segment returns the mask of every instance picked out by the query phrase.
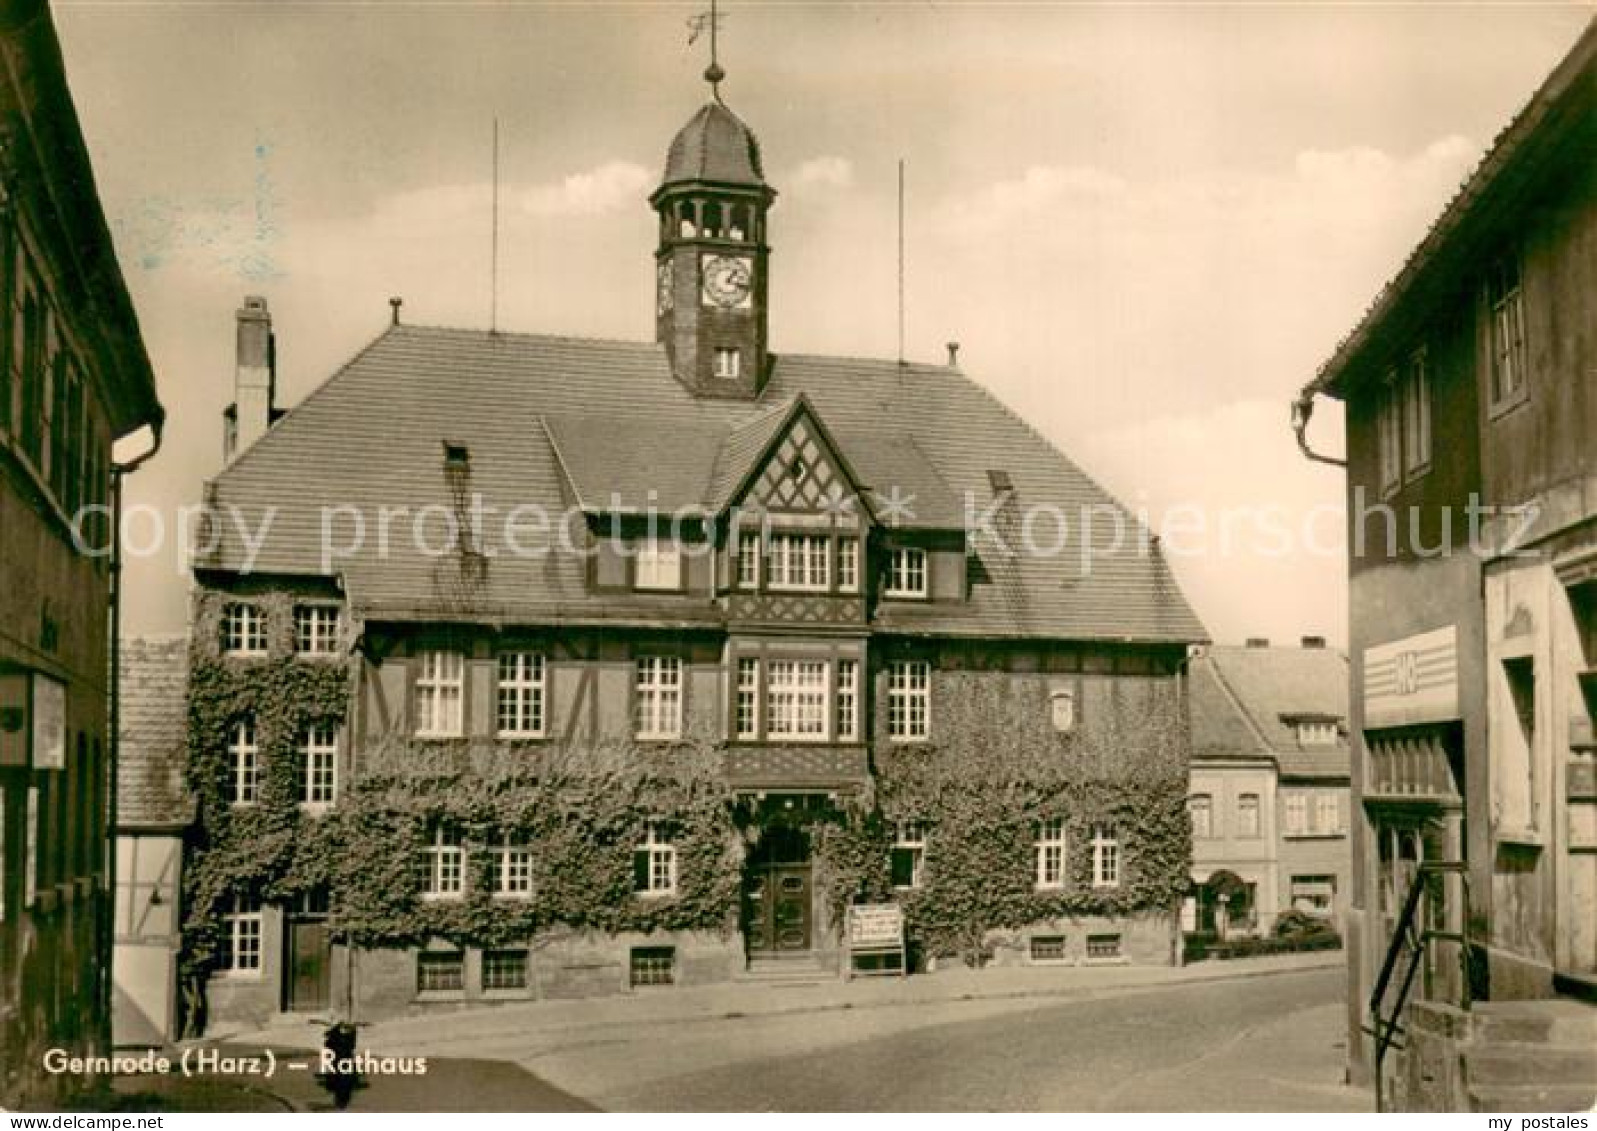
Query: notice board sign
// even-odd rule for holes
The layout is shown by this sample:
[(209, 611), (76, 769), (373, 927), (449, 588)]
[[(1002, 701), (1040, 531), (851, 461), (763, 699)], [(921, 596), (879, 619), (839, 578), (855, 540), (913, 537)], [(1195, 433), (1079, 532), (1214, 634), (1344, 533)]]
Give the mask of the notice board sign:
[[(854, 905), (847, 909), (845, 937), (848, 954), (848, 974), (894, 974), (902, 976), (906, 973), (904, 918), (902, 908), (895, 904)], [(865, 970), (858, 967), (857, 960), (864, 957), (874, 958), (873, 969)], [(889, 966), (888, 958), (897, 959)]]
[(33, 765), (35, 769), (65, 770), (66, 754), (66, 689), (64, 683), (35, 672), (32, 681)]

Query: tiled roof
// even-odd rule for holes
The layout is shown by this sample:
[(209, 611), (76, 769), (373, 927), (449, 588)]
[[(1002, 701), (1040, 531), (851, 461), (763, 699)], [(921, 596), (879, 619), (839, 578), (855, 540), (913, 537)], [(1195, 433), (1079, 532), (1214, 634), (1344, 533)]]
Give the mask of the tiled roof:
[(123, 639), (120, 658), (120, 741), (117, 774), (117, 822), (121, 828), (168, 827), (188, 824), (193, 812), (193, 802), (182, 785), (182, 769), (186, 756), (188, 641), (183, 637)]
[(703, 181), (722, 184), (764, 186), (764, 179), (759, 144), (752, 130), (721, 102), (713, 101), (700, 108), (675, 136), (669, 148), (662, 186), (686, 182)]
[[(970, 493), (980, 509), (992, 499), (991, 468), (1009, 472), (1018, 502), (1058, 508), (1069, 517), (1113, 502), (1099, 486), (987, 392), (952, 367), (781, 354), (759, 402), (697, 399), (672, 377), (663, 347), (653, 344), (398, 326), (384, 332), (215, 479), (211, 502), (241, 506), (252, 529), (276, 507), (253, 568), (265, 574), (341, 574), (356, 606), (378, 617), (557, 623), (627, 620), (715, 623), (719, 614), (705, 601), (626, 601), (588, 591), (584, 561), (559, 550), (555, 535), (517, 526), (515, 554), (496, 535), (508, 510), (531, 503), (557, 514), (574, 503), (551, 434), (580, 480), (623, 481), (634, 494), (651, 471), (644, 455), (720, 438), (724, 461), (755, 449), (776, 408), (803, 397), (866, 479), (902, 468), (906, 488), (941, 510)], [(911, 632), (1181, 643), (1206, 635), (1159, 555), (1140, 549), (1133, 517), (1121, 510), (1128, 527), (1117, 541), (1108, 521), (1096, 522), (1093, 553), (1084, 553), (1075, 527), (1056, 555), (1005, 554), (984, 538), (975, 539), (983, 576), (968, 602), (915, 604), (883, 611), (880, 626)], [(386, 555), (377, 532), (380, 507), (451, 508), (474, 494), (483, 499), (485, 574), (465, 582), (457, 563), (417, 550), (407, 521), (391, 522)], [(200, 565), (237, 572), (248, 557), (236, 523), (223, 523), (219, 549)], [(694, 480), (710, 466), (705, 452), (671, 452), (670, 482)], [(450, 480), (443, 465), (443, 440), (469, 448), (469, 476)], [(321, 563), (323, 509), (334, 548), (352, 545), (358, 520), (366, 533), (359, 551)], [(597, 452), (630, 468), (604, 469)]]
[(1409, 299), (1454, 301), (1447, 290), (1426, 283), (1459, 267), (1461, 258), (1471, 270), (1479, 268), (1466, 244), (1470, 229), (1517, 223), (1516, 212), (1502, 207), (1502, 198), (1523, 192), (1531, 179), (1524, 170), (1546, 157), (1550, 169), (1560, 175), (1580, 159), (1590, 160), (1594, 144), (1594, 105), (1597, 101), (1597, 21), (1594, 17), (1576, 43), (1509, 124), (1502, 131), (1393, 278), (1384, 285), (1354, 329), (1337, 346), (1302, 392), (1305, 397), (1321, 392), (1340, 397), (1346, 392), (1341, 386), (1344, 373)]
[(1194, 759), (1256, 755), (1274, 757), (1283, 776), (1348, 778), (1350, 752), (1344, 734), (1333, 748), (1306, 748), (1299, 745), (1296, 730), (1289, 720), (1300, 718), (1337, 719), (1345, 728), (1348, 711), (1348, 663), (1342, 652), (1326, 648), (1294, 648), (1211, 646), (1191, 661), (1192, 746)]

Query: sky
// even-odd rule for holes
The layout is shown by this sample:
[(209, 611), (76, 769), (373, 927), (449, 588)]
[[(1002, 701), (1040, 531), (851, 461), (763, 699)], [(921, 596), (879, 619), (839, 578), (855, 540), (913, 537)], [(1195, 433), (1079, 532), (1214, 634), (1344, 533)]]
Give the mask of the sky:
[[(1287, 404), (1350, 329), (1500, 131), (1593, 18), (1594, 5), (732, 3), (722, 5), (723, 97), (757, 131), (774, 188), (771, 335), (775, 351), (892, 357), (896, 349), (896, 175), (905, 161), (907, 355), (935, 362), (958, 340), (962, 367), (1160, 531), (1182, 586), (1215, 640), (1347, 638), (1340, 471), (1302, 459), (1287, 424)], [(293, 406), (382, 330), (399, 295), (407, 323), (472, 327), (489, 325), (493, 122), (500, 123), (499, 328), (639, 340), (652, 336), (654, 219), (647, 206), (671, 137), (705, 99), (706, 41), (690, 44), (687, 22), (700, 3), (116, 3), (55, 0), (55, 19), (99, 187), (170, 420), (163, 452), (128, 482), (135, 552), (167, 533), (165, 550), (129, 559), (126, 633), (181, 632), (187, 615), (187, 569), (169, 534), (221, 463), (221, 412), (232, 401), (234, 312), (246, 294), (269, 299), (278, 341), (279, 403)], [(1341, 453), (1337, 406), (1322, 402), (1313, 432), (1321, 449)]]

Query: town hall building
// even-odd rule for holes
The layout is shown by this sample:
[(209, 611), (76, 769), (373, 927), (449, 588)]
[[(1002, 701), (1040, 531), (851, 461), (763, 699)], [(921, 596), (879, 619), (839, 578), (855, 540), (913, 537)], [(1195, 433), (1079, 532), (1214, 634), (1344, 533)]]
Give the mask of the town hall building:
[[(266, 300), (249, 297), (239, 311), (236, 403), (227, 411), (227, 466), (207, 485), (206, 503), (250, 520), (277, 508), (264, 543), (246, 547), (234, 521), (219, 521), (202, 541), (191, 637), (187, 784), (198, 802), (185, 865), (182, 976), (211, 1021), (329, 1008), (372, 1018), (438, 1003), (596, 994), (796, 972), (835, 977), (854, 963), (844, 919), (857, 904), (902, 908), (911, 969), (962, 963), (1176, 962), (1188, 872), (1186, 655), (1206, 635), (1148, 534), (1072, 462), (955, 366), (782, 353), (769, 338), (772, 188), (753, 132), (724, 104), (715, 67), (712, 97), (674, 137), (651, 205), (657, 216), (655, 340), (641, 343), (409, 325), (401, 316), (295, 408), (277, 408), (274, 333)], [(1076, 517), (1099, 515), (1097, 542), (1083, 547)]]

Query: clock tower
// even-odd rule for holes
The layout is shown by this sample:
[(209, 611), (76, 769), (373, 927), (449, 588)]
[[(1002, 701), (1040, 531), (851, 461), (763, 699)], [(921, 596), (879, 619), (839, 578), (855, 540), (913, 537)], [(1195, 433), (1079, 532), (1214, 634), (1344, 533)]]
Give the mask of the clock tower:
[(754, 133), (722, 102), (718, 87), (725, 73), (714, 62), (705, 73), (715, 95), (677, 134), (669, 149), (664, 178), (649, 200), (660, 220), (656, 258), (656, 340), (665, 345), (675, 377), (697, 396), (751, 399), (759, 396), (768, 375), (768, 273), (767, 216), (776, 194), (764, 181), (759, 145)]

